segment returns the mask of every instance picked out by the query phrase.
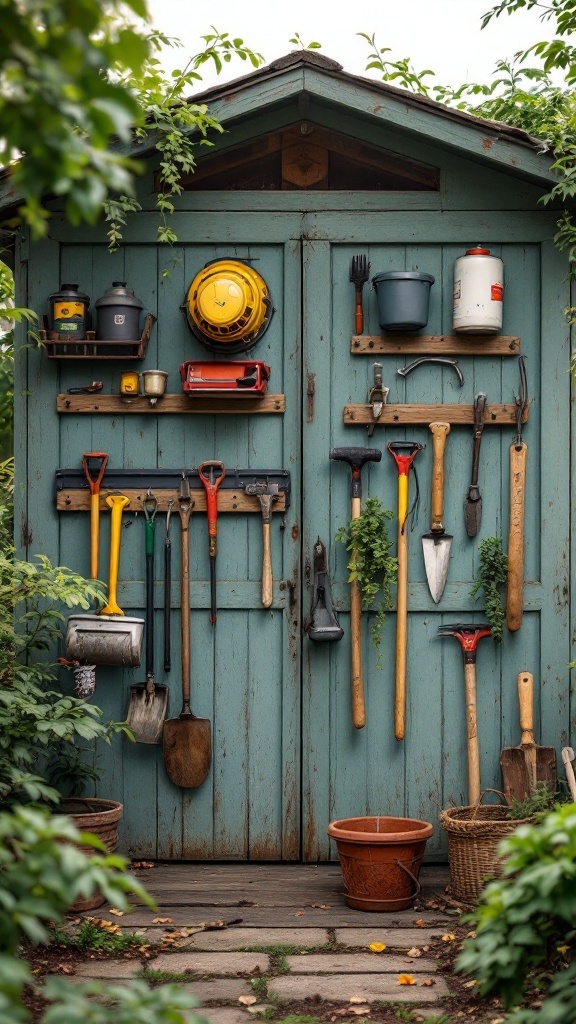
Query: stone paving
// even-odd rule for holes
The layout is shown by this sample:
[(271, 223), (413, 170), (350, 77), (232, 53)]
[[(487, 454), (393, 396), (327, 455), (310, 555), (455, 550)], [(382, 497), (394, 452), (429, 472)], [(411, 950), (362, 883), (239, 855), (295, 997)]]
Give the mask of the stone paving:
[[(275, 1004), (316, 998), (343, 1005), (353, 1002), (407, 1004), (428, 1007), (450, 995), (445, 979), (437, 973), (435, 961), (424, 952), (420, 955), (408, 954), (413, 947), (420, 948), (449, 929), (448, 919), (442, 925), (415, 928), (386, 926), (363, 928), (274, 928), (242, 927), (210, 932), (200, 932), (190, 937), (188, 950), (162, 953), (146, 962), (147, 969), (180, 975), (183, 987), (198, 999), (202, 1016), (212, 1024), (245, 1024), (267, 1008), (269, 999)], [(124, 984), (141, 970), (141, 963), (122, 959), (101, 961), (94, 959), (77, 966), (76, 979), (99, 978)], [(281, 973), (273, 966), (272, 956), (280, 954), (282, 946), (286, 947)], [(239, 999), (257, 993), (258, 1003), (250, 1006), (239, 1004)], [(387, 948), (380, 954), (367, 949), (371, 942), (382, 942)], [(398, 978), (405, 973), (413, 978), (413, 984), (400, 985)], [(345, 948), (338, 950), (325, 948), (335, 943)]]

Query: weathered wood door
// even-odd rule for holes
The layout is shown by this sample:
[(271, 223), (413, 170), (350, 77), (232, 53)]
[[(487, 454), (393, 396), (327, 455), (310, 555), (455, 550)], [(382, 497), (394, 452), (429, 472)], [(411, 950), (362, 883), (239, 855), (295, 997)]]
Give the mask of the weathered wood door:
[[(482, 532), (475, 542), (465, 536), (462, 505), (470, 478), (472, 428), (454, 427), (447, 440), (445, 526), (454, 537), (448, 581), (441, 604), (433, 605), (425, 579), (419, 536), (429, 528), (431, 449), (427, 428), (377, 429), (369, 442), (364, 427), (343, 425), (343, 407), (366, 401), (374, 358), (352, 354), (354, 291), (349, 280), (351, 256), (366, 251), (372, 271), (418, 268), (434, 274), (428, 334), (451, 334), (452, 264), (478, 236), (478, 214), (391, 211), (383, 214), (219, 211), (179, 213), (180, 247), (167, 255), (154, 244), (155, 216), (142, 214), (121, 252), (111, 257), (101, 236), (80, 246), (70, 228), (55, 217), (50, 240), (37, 246), (28, 273), (28, 305), (39, 310), (61, 281), (74, 280), (95, 299), (122, 278), (158, 317), (145, 366), (168, 370), (170, 392), (179, 392), (179, 363), (205, 353), (184, 322), (180, 306), (193, 277), (207, 261), (221, 255), (251, 258), (269, 284), (276, 310), (271, 326), (252, 353), (272, 366), (269, 390), (287, 397), (284, 416), (58, 416), (52, 411), (55, 392), (98, 377), (108, 392), (118, 389), (118, 366), (48, 363), (40, 350), (22, 354), (19, 405), (27, 405), (28, 433), (20, 432), (20, 502), (31, 548), (88, 574), (88, 524), (86, 515), (54, 512), (53, 470), (80, 465), (85, 451), (107, 450), (111, 467), (193, 467), (208, 459), (221, 459), (228, 469), (283, 467), (291, 472), (291, 505), (285, 516), (273, 516), (274, 604), (268, 612), (260, 606), (261, 526), (258, 514), (219, 517), (217, 573), (218, 622), (210, 626), (206, 520), (194, 514), (191, 535), (192, 710), (213, 723), (213, 762), (209, 777), (198, 790), (179, 790), (165, 776), (161, 750), (117, 739), (99, 755), (99, 794), (123, 800), (123, 848), (133, 856), (172, 859), (309, 860), (334, 858), (325, 832), (329, 820), (356, 814), (401, 814), (436, 821), (442, 806), (467, 802), (466, 749), (461, 655), (455, 640), (436, 640), (438, 623), (482, 618), (470, 596), (480, 538), (508, 532), (508, 455), (513, 429), (486, 427), (481, 456)], [(504, 260), (506, 277), (504, 333), (519, 336), (527, 362), (531, 406), (525, 437), (529, 447), (526, 519), (526, 611), (522, 628), (499, 648), (484, 640), (478, 654), (478, 709), (483, 786), (499, 786), (499, 750), (518, 741), (516, 675), (525, 668), (535, 673), (536, 738), (557, 746), (569, 734), (565, 666), (570, 658), (567, 610), (568, 446), (560, 443), (569, 414), (568, 335), (561, 309), (568, 303), (563, 261), (549, 241), (554, 229), (550, 215), (482, 215), (483, 240)], [(396, 472), (384, 444), (405, 437), (428, 445), (417, 459), (421, 512), (409, 539), (408, 699), (406, 740), (397, 742), (393, 732), (395, 617), (391, 611), (381, 643), (382, 667), (369, 640), (371, 616), (365, 615), (363, 640), (367, 725), (355, 731), (350, 716), (350, 655), (346, 553), (334, 536), (350, 517), (350, 474), (345, 464), (329, 462), (330, 447), (369, 444), (383, 450), (382, 461), (363, 470), (363, 490), (396, 510)], [(470, 403), (480, 389), (494, 402), (511, 402), (519, 381), (515, 358), (461, 358), (465, 387), (448, 368), (421, 368), (404, 381), (395, 372), (409, 357), (381, 357), (391, 401), (414, 403)], [(313, 546), (318, 536), (326, 544), (335, 598), (346, 636), (337, 644), (313, 645), (302, 630), (311, 599)], [(128, 614), (144, 614), (144, 525), (140, 516), (129, 515), (122, 530), (120, 604)], [(167, 678), (161, 667), (162, 587), (156, 583), (156, 677), (171, 684), (171, 715), (180, 712), (179, 579), (179, 526), (173, 520), (172, 669)], [(95, 701), (116, 721), (125, 718), (129, 683), (144, 680), (143, 666), (131, 671), (99, 669)], [(365, 286), (365, 333), (379, 335), (375, 293)], [(161, 581), (164, 518), (156, 528), (156, 574)], [(108, 523), (101, 517), (101, 576), (107, 572)], [(445, 858), (444, 838), (437, 829), (427, 854)]]
[[(478, 546), (483, 537), (501, 536), (506, 550), (509, 512), (509, 453), (514, 427), (485, 427), (479, 472), (483, 507), (481, 533), (473, 540), (466, 536), (462, 506), (470, 483), (473, 427), (453, 426), (446, 442), (445, 528), (453, 537), (448, 581), (441, 602), (435, 606), (427, 588), (420, 536), (430, 529), (431, 435), (426, 426), (377, 427), (369, 440), (364, 426), (343, 425), (344, 405), (366, 402), (376, 358), (382, 365), (390, 402), (419, 404), (472, 403), (477, 392), (485, 391), (489, 402), (512, 403), (520, 385), (517, 358), (480, 355), (458, 359), (466, 381), (462, 388), (453, 370), (431, 364), (403, 378), (395, 372), (411, 360), (409, 352), (391, 356), (351, 355), (354, 289), (349, 282), (351, 256), (366, 252), (373, 273), (394, 269), (417, 269), (434, 275), (428, 326), (420, 334), (451, 335), (453, 265), (479, 231), (471, 216), (420, 215), (413, 220), (410, 245), (406, 245), (406, 220), (391, 213), (333, 217), (321, 214), (309, 220), (304, 252), (304, 385), (311, 398), (303, 418), (303, 560), (310, 563), (317, 536), (327, 545), (339, 608), (348, 607), (345, 549), (333, 537), (350, 518), (350, 471), (344, 463), (328, 461), (331, 446), (372, 446), (383, 450), (381, 463), (368, 464), (362, 472), (364, 498), (372, 494), (396, 514), (389, 533), (396, 541), (397, 471), (385, 444), (391, 440), (415, 440), (427, 446), (415, 459), (420, 491), (419, 515), (408, 541), (409, 610), (408, 618), (406, 738), (399, 742), (394, 738), (395, 614), (390, 611), (381, 642), (381, 667), (370, 641), (371, 615), (364, 615), (363, 640), (367, 724), (356, 731), (351, 722), (349, 620), (343, 613), (344, 639), (333, 645), (303, 643), (303, 830), (305, 859), (329, 857), (326, 822), (355, 815), (386, 814), (423, 818), (436, 824), (443, 806), (468, 804), (464, 686), (461, 650), (456, 639), (437, 639), (439, 623), (483, 621), (482, 602), (469, 596), (478, 566)], [(550, 219), (540, 215), (505, 225), (486, 214), (483, 236), (504, 262), (506, 286), (503, 334), (518, 336), (529, 374), (530, 419), (523, 432), (529, 449), (525, 522), (525, 615), (520, 631), (505, 634), (501, 647), (488, 638), (479, 645), (477, 661), (478, 725), (482, 787), (501, 788), (499, 757), (501, 747), (519, 743), (517, 673), (528, 668), (535, 678), (535, 731), (538, 742), (558, 746), (569, 730), (566, 666), (569, 659), (567, 588), (569, 452), (564, 442), (569, 421), (568, 334), (562, 312), (569, 299), (562, 259), (550, 243)], [(380, 336), (375, 293), (369, 285), (364, 288), (365, 334)], [(437, 826), (426, 856), (446, 859), (445, 837)], [(415, 478), (410, 474), (410, 504), (415, 497)]]

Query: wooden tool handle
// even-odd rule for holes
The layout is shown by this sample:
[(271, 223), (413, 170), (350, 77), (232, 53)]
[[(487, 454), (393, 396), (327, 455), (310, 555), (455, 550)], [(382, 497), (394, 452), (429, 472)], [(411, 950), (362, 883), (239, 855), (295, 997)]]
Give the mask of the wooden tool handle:
[(431, 422), (429, 428), (433, 437), (433, 459), (431, 501), (431, 532), (444, 532), (443, 519), (444, 470), (444, 454), (447, 436), (450, 431), (450, 424), (446, 422)]
[(533, 709), (533, 677), (531, 673), (527, 672), (520, 672), (517, 678), (519, 709), (519, 717), (521, 732), (521, 746), (534, 745), (533, 720), (534, 720)]
[(510, 448), (510, 517), (508, 541), (508, 563), (506, 605), (506, 623), (510, 631), (518, 630), (522, 624), (523, 606), (524, 545), (525, 476), (526, 470), (527, 446), (522, 441), (519, 445), (513, 444)]
[(90, 575), (91, 579), (98, 579), (98, 558), (99, 536), (99, 494), (96, 492), (90, 495)]
[(568, 784), (572, 800), (576, 803), (576, 781), (572, 764), (572, 759), (570, 755), (574, 753), (571, 748), (563, 748), (562, 753), (562, 757), (565, 769)]
[(262, 578), (261, 601), (263, 607), (268, 608), (272, 605), (273, 591), (273, 583), (271, 557), (270, 522), (263, 522), (262, 529), (263, 556), (262, 569)]
[[(352, 719), (355, 729), (362, 729), (366, 723), (365, 703), (363, 681), (361, 635), (361, 622), (362, 604), (361, 593), (358, 583), (355, 579), (350, 585), (350, 626), (351, 648), (351, 687)], [(361, 513), (361, 499), (353, 496), (351, 508), (351, 519), (358, 519)], [(353, 562), (356, 553), (351, 552)]]
[(468, 786), (468, 797), (469, 805), (478, 804), (480, 799), (480, 767), (477, 725), (476, 692), (476, 676), (474, 663), (464, 663), (467, 740)]
[(355, 318), (355, 333), (358, 335), (363, 333), (363, 318), (362, 295), (362, 286), (356, 286)]
[(406, 529), (398, 529), (398, 539), (397, 610), (396, 651), (396, 671), (394, 717), (395, 725), (395, 738), (403, 741), (405, 734), (406, 678), (407, 624), (407, 542)]

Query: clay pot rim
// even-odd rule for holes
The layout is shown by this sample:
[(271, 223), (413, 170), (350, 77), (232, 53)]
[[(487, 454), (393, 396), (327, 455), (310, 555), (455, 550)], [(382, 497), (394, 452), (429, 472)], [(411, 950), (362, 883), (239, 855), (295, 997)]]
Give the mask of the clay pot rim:
[[(110, 824), (120, 819), (123, 812), (123, 804), (117, 801), (101, 798), (68, 797), (61, 800), (57, 813), (69, 817), (73, 817), (77, 826), (93, 824), (94, 815), (98, 816), (99, 824)], [(68, 805), (82, 805), (86, 806), (81, 810), (75, 811), (68, 809)]]
[[(367, 844), (403, 844), (427, 840), (433, 835), (434, 829), (432, 824), (418, 819), (381, 815), (374, 815), (370, 816), (362, 816), (337, 820), (328, 824), (327, 834), (334, 839)], [(412, 826), (403, 830), (392, 832), (357, 831), (346, 827), (347, 823), (367, 821), (373, 822), (377, 819), (385, 823), (401, 822), (408, 823)]]

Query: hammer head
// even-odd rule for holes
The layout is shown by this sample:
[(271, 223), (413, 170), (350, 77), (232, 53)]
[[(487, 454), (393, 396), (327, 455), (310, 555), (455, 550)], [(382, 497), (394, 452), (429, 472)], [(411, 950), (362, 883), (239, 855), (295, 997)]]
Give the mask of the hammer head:
[(245, 485), (245, 492), (250, 495), (254, 495), (258, 497), (261, 509), (263, 522), (270, 522), (271, 510), (273, 502), (279, 497), (280, 491), (278, 484), (263, 481)]
[(380, 449), (354, 447), (331, 448), (329, 455), (331, 460), (347, 462), (350, 466), (352, 471), (352, 486), (351, 488), (352, 498), (358, 498), (362, 496), (361, 485), (361, 470), (364, 464), (371, 461), (377, 462), (381, 461), (382, 453)]
[(460, 623), (451, 625), (446, 624), (438, 627), (438, 637), (453, 636), (460, 642), (462, 653), (466, 662), (474, 662), (477, 646), (481, 639), (492, 635), (490, 627), (486, 624), (465, 624)]

